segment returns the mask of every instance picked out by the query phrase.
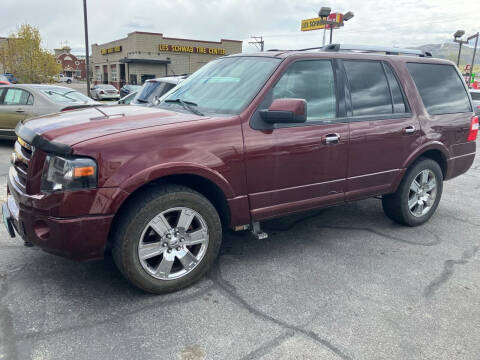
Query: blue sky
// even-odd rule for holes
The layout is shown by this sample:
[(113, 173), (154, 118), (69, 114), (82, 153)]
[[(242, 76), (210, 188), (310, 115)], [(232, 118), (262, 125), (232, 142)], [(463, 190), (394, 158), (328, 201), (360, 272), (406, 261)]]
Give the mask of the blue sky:
[[(412, 46), (449, 41), (453, 32), (458, 29), (464, 29), (468, 35), (480, 30), (480, 1), (476, 0), (386, 0), (382, 1), (360, 0), (331, 1), (251, 0), (195, 0), (171, 0), (167, 1), (151, 0), (88, 0), (90, 43), (103, 43), (123, 37), (128, 33), (137, 30), (163, 33), (167, 37), (182, 37), (206, 40), (218, 40), (222, 38), (244, 40), (244, 51), (253, 51), (254, 47), (248, 44), (250, 35), (264, 35), (265, 48), (298, 48), (322, 45), (322, 30), (300, 33), (300, 19), (315, 17), (320, 6), (330, 6), (333, 11), (345, 12), (351, 9), (356, 15), (344, 27), (334, 32), (334, 42), (405, 46)], [(65, 40), (78, 53), (84, 52), (83, 13), (82, 0), (2, 0), (1, 13), (0, 36), (6, 36), (22, 23), (29, 23), (39, 27), (46, 47), (52, 49), (60, 46)]]

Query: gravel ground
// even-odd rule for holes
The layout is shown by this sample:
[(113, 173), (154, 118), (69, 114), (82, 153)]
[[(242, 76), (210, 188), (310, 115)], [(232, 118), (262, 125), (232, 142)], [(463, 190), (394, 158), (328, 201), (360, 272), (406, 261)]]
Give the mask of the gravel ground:
[[(218, 261), (205, 279), (186, 290), (163, 296), (145, 294), (130, 286), (119, 274), (110, 257), (98, 262), (78, 263), (47, 254), (36, 248), (24, 248), (19, 238), (9, 239), (2, 226), (0, 230), (0, 359), (343, 359), (480, 359), (480, 353), (480, 198), (480, 162), (477, 158), (473, 168), (466, 174), (445, 184), (443, 198), (435, 216), (425, 225), (415, 228), (400, 227), (383, 216), (380, 200), (373, 199), (265, 222), (264, 228), (270, 235), (268, 239), (257, 240), (245, 233), (226, 233)], [(11, 149), (0, 144), (0, 160)]]

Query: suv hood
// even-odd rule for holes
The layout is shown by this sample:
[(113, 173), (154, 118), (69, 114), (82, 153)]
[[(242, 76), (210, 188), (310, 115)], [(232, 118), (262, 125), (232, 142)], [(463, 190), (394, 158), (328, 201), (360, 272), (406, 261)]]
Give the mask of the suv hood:
[(100, 108), (94, 107), (86, 109), (62, 112), (28, 120), (18, 124), (16, 130), (17, 135), (34, 146), (49, 151), (65, 154), (71, 152), (71, 147), (81, 142), (99, 137), (132, 130), (201, 119), (203, 118), (193, 114), (180, 113), (157, 108), (149, 108), (141, 106), (125, 105), (117, 106), (104, 106)]

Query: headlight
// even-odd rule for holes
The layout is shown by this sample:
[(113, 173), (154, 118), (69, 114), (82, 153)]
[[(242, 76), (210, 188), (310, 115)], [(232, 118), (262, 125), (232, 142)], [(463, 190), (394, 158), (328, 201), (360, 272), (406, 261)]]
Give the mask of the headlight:
[(88, 158), (65, 158), (57, 156), (49, 155), (46, 158), (42, 175), (41, 190), (45, 192), (65, 191), (72, 190), (78, 190), (95, 188), (97, 185), (97, 166), (95, 160)]

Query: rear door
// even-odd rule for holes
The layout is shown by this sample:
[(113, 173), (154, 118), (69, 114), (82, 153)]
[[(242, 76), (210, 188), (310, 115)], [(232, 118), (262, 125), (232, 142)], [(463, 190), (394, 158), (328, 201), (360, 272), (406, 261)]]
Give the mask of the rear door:
[(389, 191), (398, 175), (402, 172), (403, 165), (413, 150), (419, 146), (421, 140), (418, 120), (411, 112), (403, 91), (392, 67), (389, 63), (382, 61), (360, 60), (342, 60), (347, 82), (347, 111), (350, 124), (350, 135), (349, 158), (346, 200), (353, 200), (384, 193)]
[[(254, 221), (311, 208), (343, 202), (346, 182), (348, 136), (348, 123), (343, 115), (345, 109), (344, 100), (338, 90), (338, 83), (344, 80), (337, 77), (335, 61), (327, 59), (302, 59), (289, 64), (276, 83), (265, 96), (262, 103), (244, 128), (244, 136), (246, 151), (246, 160), (247, 182), (251, 212)], [(262, 109), (267, 109), (276, 98), (298, 98), (305, 99), (307, 103), (307, 122), (300, 124), (276, 124), (272, 127), (262, 121), (258, 113)]]
[(3, 90), (0, 99), (0, 129), (14, 129), (18, 122), (30, 117), (33, 112), (33, 107), (34, 99), (32, 94), (25, 90), (17, 88), (3, 88)]

